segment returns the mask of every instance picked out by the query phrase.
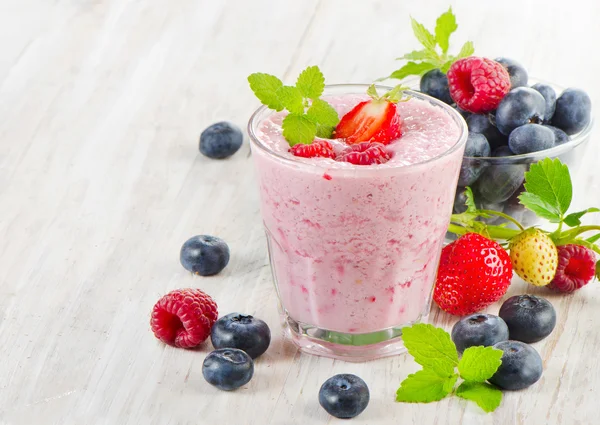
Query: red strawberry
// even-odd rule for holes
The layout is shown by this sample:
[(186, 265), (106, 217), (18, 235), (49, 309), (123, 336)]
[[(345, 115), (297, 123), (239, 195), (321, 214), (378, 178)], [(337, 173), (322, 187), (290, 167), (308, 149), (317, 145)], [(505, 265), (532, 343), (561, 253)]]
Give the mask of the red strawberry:
[(331, 158), (331, 159), (335, 158), (335, 154), (332, 145), (328, 142), (324, 140), (313, 141), (311, 144), (296, 144), (288, 150), (295, 156), (308, 158), (319, 157)]
[(558, 266), (554, 278), (547, 287), (562, 292), (572, 292), (588, 284), (595, 277), (596, 261), (596, 255), (592, 250), (580, 245), (568, 244), (570, 245), (558, 246)]
[(506, 250), (497, 243), (478, 234), (469, 233), (443, 248), (433, 297), (435, 301), (442, 310), (455, 315), (465, 315), (472, 314), (481, 310), (500, 299), (506, 292), (510, 284), (512, 276), (512, 267), (511, 260)]
[(350, 111), (342, 117), (335, 130), (334, 134), (336, 138), (343, 138), (349, 144), (353, 144), (361, 142), (376, 142), (387, 144), (401, 136), (401, 119), (397, 112), (397, 108), (396, 104), (384, 99), (372, 99), (358, 104)]
[(384, 144), (378, 143), (363, 142), (351, 146), (344, 150), (336, 159), (337, 161), (344, 162), (348, 162), (357, 165), (362, 165), (381, 164), (387, 162), (391, 157), (389, 153), (386, 150)]

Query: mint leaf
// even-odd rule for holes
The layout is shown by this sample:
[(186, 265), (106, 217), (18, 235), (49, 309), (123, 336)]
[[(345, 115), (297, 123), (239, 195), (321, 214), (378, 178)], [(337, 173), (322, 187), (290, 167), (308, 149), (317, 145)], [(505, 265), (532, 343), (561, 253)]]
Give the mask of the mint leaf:
[(595, 274), (596, 278), (600, 280), (600, 260), (596, 263)]
[(571, 227), (575, 227), (581, 225), (581, 217), (588, 213), (600, 212), (600, 209), (593, 207), (585, 210), (569, 214), (569, 215), (564, 218), (564, 223)]
[[(531, 165), (530, 170), (525, 173), (525, 186), (527, 193), (534, 196), (525, 196), (525, 204), (521, 195), (520, 199), (522, 204), (528, 208), (530, 204), (547, 211), (562, 218), (568, 209), (572, 199), (572, 185), (569, 171), (567, 166), (561, 163), (559, 159), (553, 159), (547, 158), (543, 160)], [(533, 208), (532, 211), (537, 212)]]
[(426, 403), (441, 400), (451, 393), (459, 375), (453, 374), (446, 376), (440, 376), (436, 373), (430, 370), (425, 369), (419, 371), (414, 374), (410, 374), (402, 383), (396, 394), (396, 401), (403, 402), (417, 402)]
[(428, 50), (435, 52), (436, 41), (434, 36), (421, 24), (411, 17), (411, 20), (413, 32), (418, 41)]
[(405, 346), (416, 362), (425, 368), (429, 368), (440, 376), (445, 377), (453, 374), (458, 361), (458, 356), (455, 345), (447, 332), (430, 324), (416, 324), (409, 327), (402, 328), (402, 338)]
[(447, 53), (449, 47), (449, 43), (450, 35), (455, 32), (458, 27), (456, 23), (456, 19), (451, 7), (448, 10), (448, 11), (439, 16), (436, 22), (435, 33), (435, 39), (437, 43), (441, 48), (443, 53)]
[(459, 59), (471, 56), (474, 52), (475, 51), (474, 47), (473, 42), (469, 41), (467, 41), (462, 47), (456, 59)]
[(466, 381), (483, 382), (492, 377), (501, 364), (502, 350), (496, 349), (492, 347), (474, 346), (468, 348), (464, 351), (461, 359), (457, 366), (461, 377)]
[(473, 212), (477, 211), (477, 208), (475, 202), (474, 196), (471, 188), (470, 187), (466, 187), (464, 192), (466, 198), (465, 203), (467, 207), (467, 212)]
[(304, 115), (289, 113), (284, 119), (282, 123), (283, 135), (288, 142), (292, 146), (296, 144), (310, 144), (315, 138), (317, 131), (317, 124)]
[(502, 398), (502, 392), (498, 389), (487, 383), (473, 382), (464, 381), (457, 389), (456, 394), (459, 397), (476, 402), (485, 412), (492, 412), (501, 404)]
[(548, 204), (544, 201), (538, 196), (527, 192), (523, 192), (518, 198), (521, 204), (528, 209), (532, 211), (540, 217), (551, 221), (555, 223), (560, 222), (560, 215), (556, 211), (556, 210), (553, 206)]
[(419, 63), (413, 62), (407, 62), (404, 66), (397, 70), (392, 73), (388, 78), (397, 79), (401, 80), (411, 75), (421, 75), (428, 71), (436, 68), (436, 66), (430, 63), (426, 62)]
[(278, 89), (283, 86), (283, 83), (275, 76), (263, 73), (253, 73), (248, 78), (250, 87), (258, 99), (266, 106), (277, 111), (281, 111), (285, 108), (281, 103), (277, 94)]
[(283, 86), (278, 89), (276, 93), (278, 97), (280, 102), (286, 110), (287, 109), (290, 113), (303, 114), (304, 112), (303, 97), (299, 90), (295, 87), (291, 86)]
[(324, 90), (325, 84), (325, 80), (323, 75), (318, 66), (311, 66), (302, 71), (297, 80), (296, 86), (304, 98), (315, 99), (320, 97)]
[(321, 99), (317, 99), (312, 102), (312, 106), (308, 109), (307, 114), (309, 118), (319, 124), (331, 126), (336, 126), (339, 121), (339, 117), (337, 111), (330, 104), (325, 101)]
[(401, 57), (397, 58), (397, 60), (408, 60), (412, 61), (429, 60), (434, 59), (432, 60), (437, 60), (437, 59), (430, 51), (426, 50), (415, 50)]

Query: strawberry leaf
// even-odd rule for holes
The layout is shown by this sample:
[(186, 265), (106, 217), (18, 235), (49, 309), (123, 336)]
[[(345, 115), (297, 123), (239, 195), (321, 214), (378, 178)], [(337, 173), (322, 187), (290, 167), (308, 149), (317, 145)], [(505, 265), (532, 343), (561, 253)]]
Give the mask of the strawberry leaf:
[(474, 47), (473, 42), (469, 41), (467, 41), (462, 47), (456, 59), (459, 59), (471, 56), (474, 52)]
[(436, 40), (434, 36), (421, 24), (411, 17), (411, 21), (413, 32), (418, 41), (428, 50), (435, 52)]
[(404, 66), (397, 70), (392, 73), (388, 78), (397, 79), (401, 80), (411, 75), (421, 75), (428, 71), (436, 68), (436, 66), (430, 63), (426, 62), (417, 63), (415, 62), (407, 62)]
[(571, 227), (575, 227), (581, 225), (581, 220), (580, 220), (586, 213), (600, 212), (600, 209), (593, 207), (592, 207), (585, 210), (569, 214), (569, 215), (564, 218), (563, 222), (569, 226)]
[(452, 11), (451, 6), (448, 11), (439, 16), (436, 22), (435, 33), (435, 40), (442, 50), (444, 54), (448, 52), (450, 35), (455, 32), (458, 27), (456, 22), (456, 18)]

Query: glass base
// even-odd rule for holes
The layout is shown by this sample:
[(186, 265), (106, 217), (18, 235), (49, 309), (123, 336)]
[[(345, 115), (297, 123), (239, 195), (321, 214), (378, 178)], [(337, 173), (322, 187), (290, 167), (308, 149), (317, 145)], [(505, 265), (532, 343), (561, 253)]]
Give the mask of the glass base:
[(417, 320), (402, 326), (394, 327), (371, 333), (354, 334), (338, 332), (319, 328), (315, 326), (296, 321), (285, 312), (283, 312), (283, 321), (293, 342), (304, 353), (352, 362), (362, 362), (405, 353), (406, 349), (401, 338), (402, 333), (401, 328), (416, 323), (426, 323), (429, 315), (423, 315)]

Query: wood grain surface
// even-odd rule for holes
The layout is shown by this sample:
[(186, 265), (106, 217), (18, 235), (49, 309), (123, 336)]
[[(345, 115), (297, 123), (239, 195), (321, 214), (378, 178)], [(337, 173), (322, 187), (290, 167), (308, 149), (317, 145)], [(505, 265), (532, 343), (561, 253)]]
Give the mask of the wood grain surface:
[[(371, 388), (371, 404), (352, 424), (598, 424), (598, 396), (600, 389), (600, 292), (597, 282), (571, 296), (548, 295), (558, 311), (558, 326), (550, 338), (535, 345), (545, 361), (543, 379), (526, 391), (506, 393), (502, 406), (493, 414), (485, 414), (475, 405), (453, 397), (430, 405), (394, 403), (394, 393), (402, 379), (417, 367), (407, 355), (357, 365), (301, 354), (282, 336), (259, 212), (258, 193), (248, 142), (232, 159), (211, 161), (198, 153), (198, 134), (208, 125), (223, 118), (244, 126), (257, 103), (245, 80), (252, 71), (270, 72), (289, 82), (307, 65), (319, 64), (329, 82), (369, 82), (396, 69), (394, 58), (417, 47), (410, 28), (409, 14), (432, 26), (436, 16), (448, 7), (448, 1), (238, 0), (1, 0), (0, 5), (0, 391), (0, 425), (64, 424), (257, 425), (330, 424), (347, 423), (328, 416), (316, 401), (320, 384), (335, 373), (348, 372), (360, 375)], [(533, 75), (563, 86), (581, 86), (600, 104), (599, 66), (600, 2), (579, 0), (545, 1), (452, 1), (459, 23), (455, 44), (472, 39), (479, 54), (519, 59)], [(219, 392), (202, 380), (201, 365), (211, 343), (196, 351), (173, 349), (158, 342), (149, 330), (149, 313), (155, 301), (170, 289), (196, 286), (215, 296), (221, 312), (241, 311), (262, 317), (272, 328), (274, 339), (268, 352), (257, 361), (254, 380), (234, 393)], [(194, 234), (212, 234), (225, 238), (232, 250), (231, 264), (218, 277), (193, 277), (180, 266), (178, 257), (181, 244)], [(576, 176), (575, 204), (600, 205), (598, 130), (594, 132)], [(434, 310), (434, 323), (449, 329), (456, 319)], [(510, 295), (527, 291), (547, 295), (515, 279)]]

